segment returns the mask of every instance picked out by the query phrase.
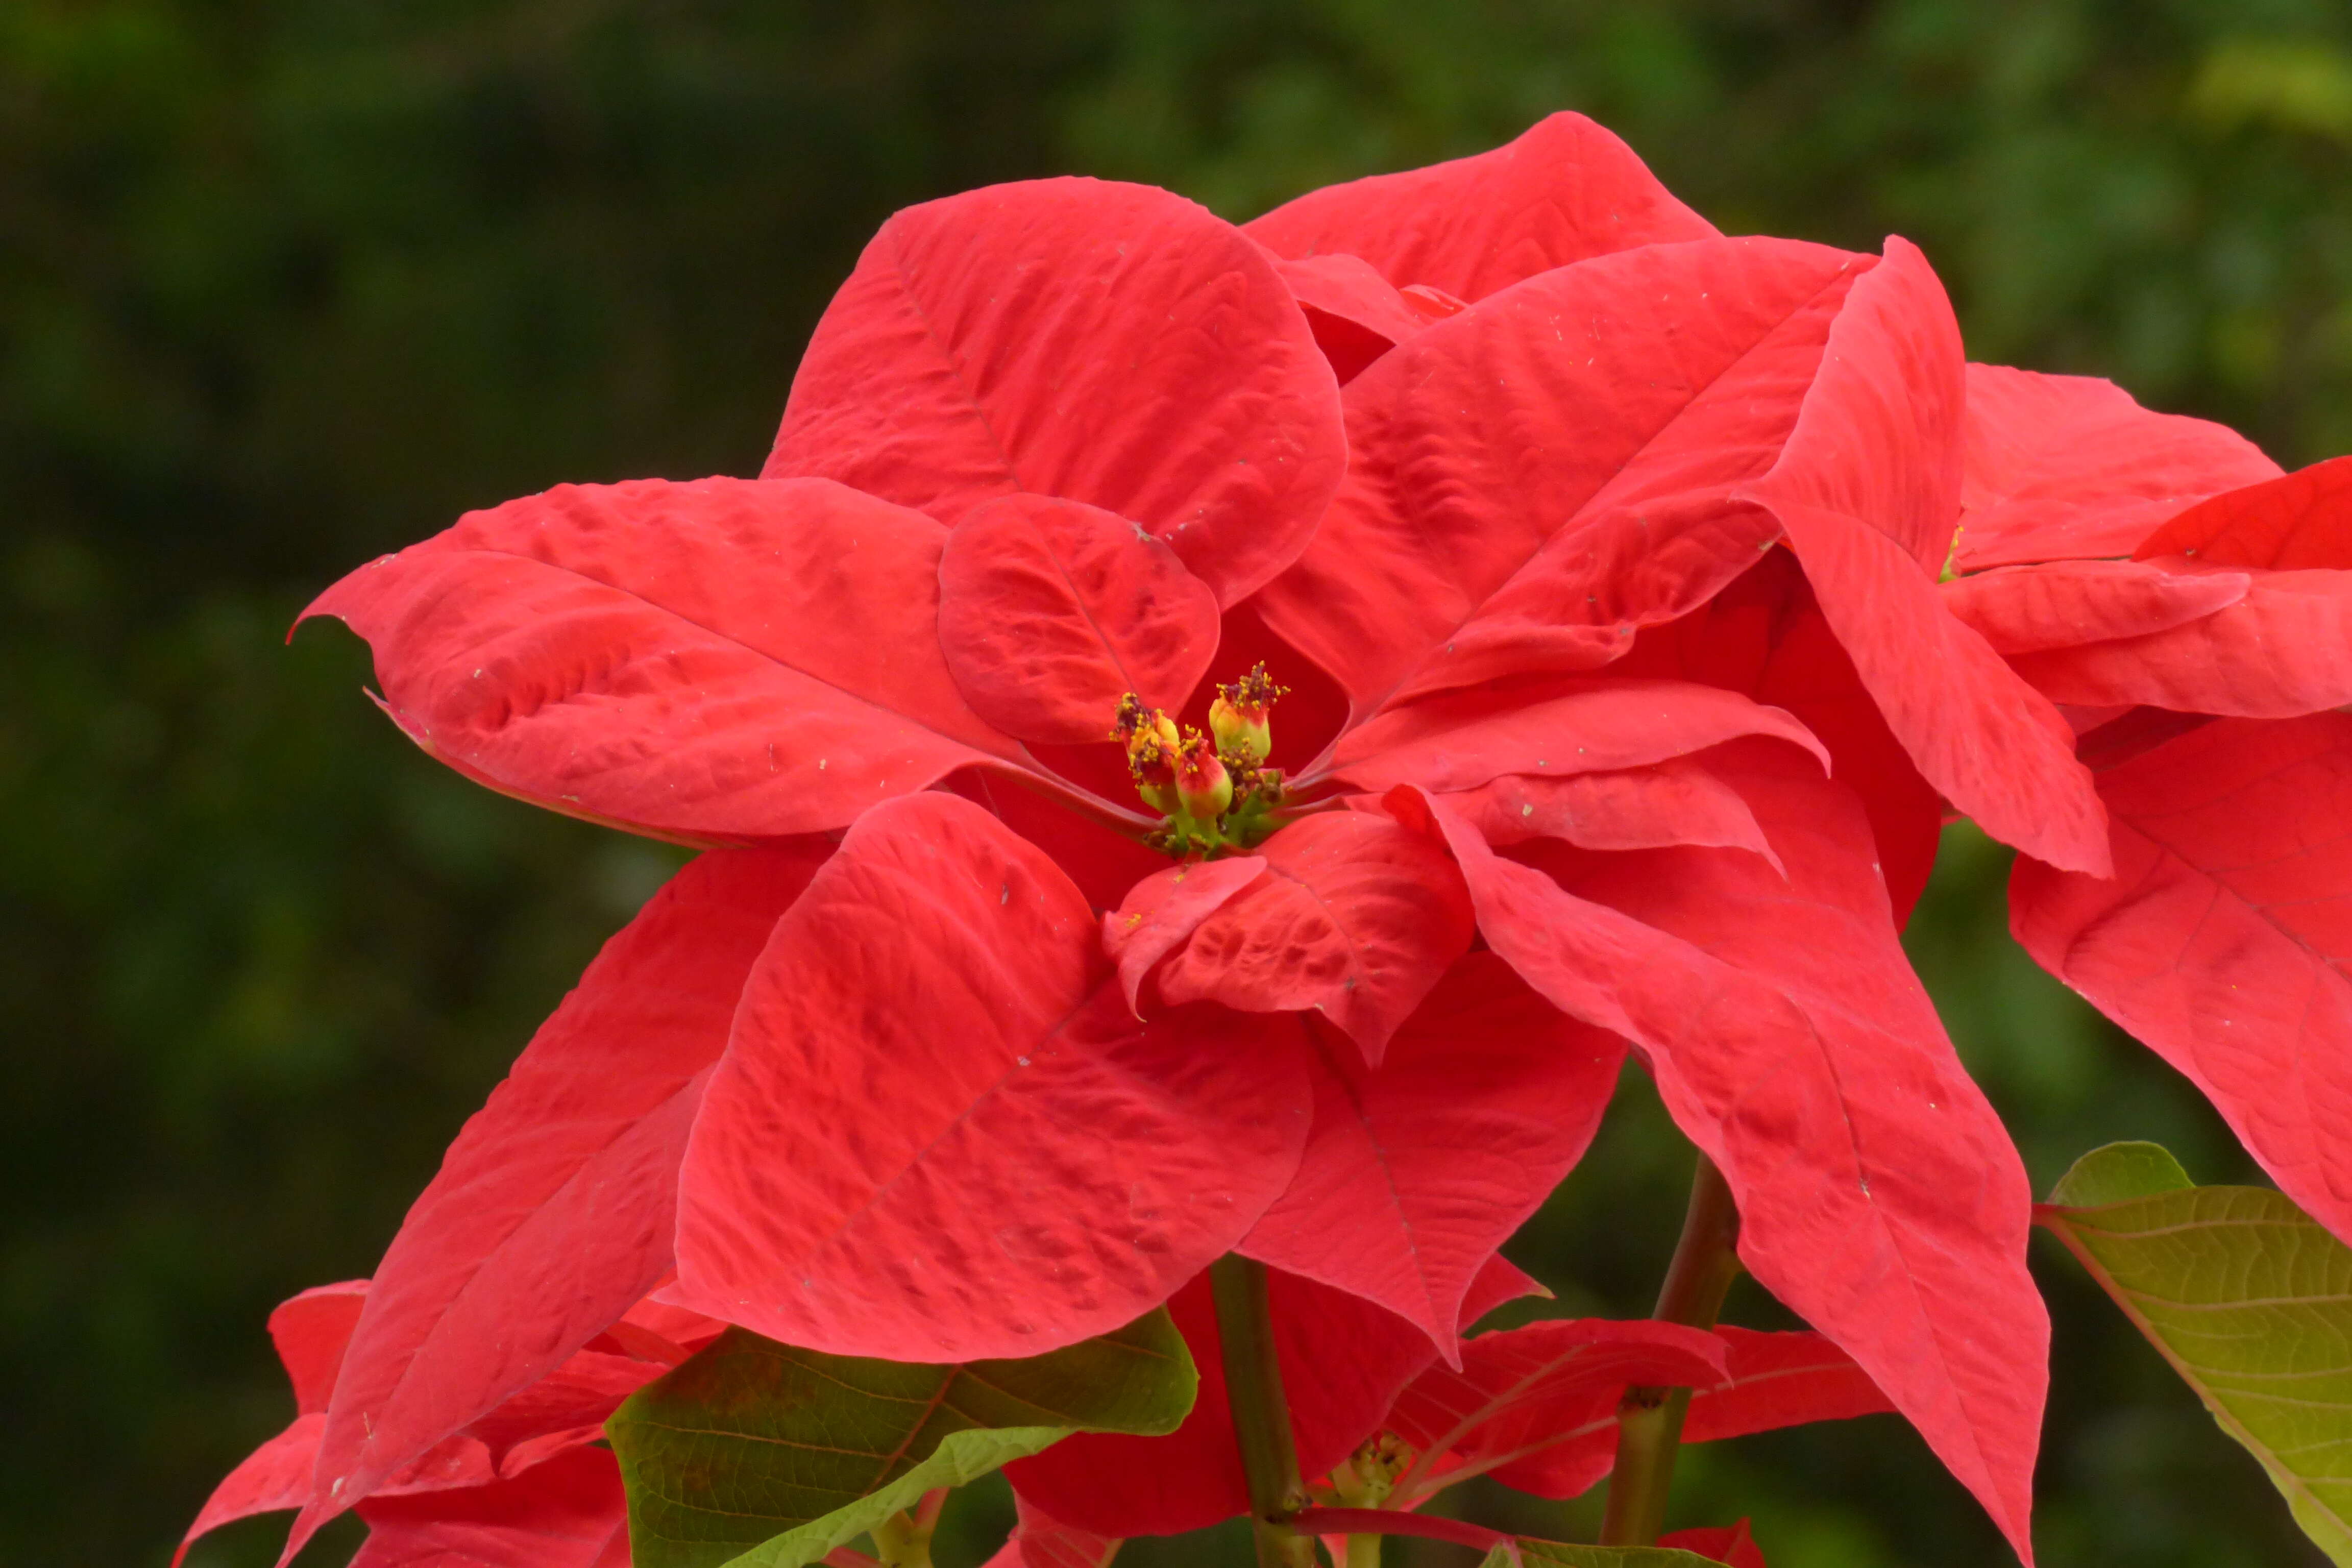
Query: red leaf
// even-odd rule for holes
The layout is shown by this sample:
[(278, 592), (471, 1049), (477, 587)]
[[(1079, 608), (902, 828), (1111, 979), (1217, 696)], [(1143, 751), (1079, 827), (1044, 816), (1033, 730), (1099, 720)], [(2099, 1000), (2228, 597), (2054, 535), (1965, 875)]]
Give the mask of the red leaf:
[[(377, 1498), (476, 1487), (524, 1470), (601, 1436), (602, 1423), (628, 1394), (661, 1373), (685, 1352), (657, 1363), (583, 1351), (556, 1371), (394, 1473), (375, 1489)], [(352, 1281), (305, 1290), (274, 1310), (269, 1324), (301, 1412), (289, 1427), (261, 1446), (220, 1483), (184, 1537), (174, 1564), (195, 1540), (227, 1522), (259, 1513), (300, 1508), (311, 1499), (329, 1391), (368, 1290), (368, 1281)]]
[(1630, 850), (1684, 845), (1742, 848), (1763, 856), (1778, 868), (1778, 860), (1742, 796), (1696, 762), (1679, 757), (1652, 766), (1556, 778), (1513, 775), (1496, 779), (1476, 790), (1444, 795), (1445, 803), (1476, 828), (1490, 846), (1502, 847), (1542, 837), (1557, 837), (1589, 850)]
[(1137, 692), (1147, 708), (1177, 710), (1206, 672), (1217, 647), (1220, 617), (1214, 594), (1168, 547), (1124, 519), (1081, 503), (1022, 493), (982, 503), (950, 531), (940, 569), (939, 637), (958, 687), (975, 712), (993, 726), (1027, 742), (1074, 743), (1104, 741), (1123, 694)]
[[(1219, 1338), (1206, 1276), (1187, 1283), (1167, 1304), (1189, 1344), (1201, 1380), (1194, 1407), (1177, 1432), (1160, 1438), (1081, 1433), (1005, 1468), (1017, 1495), (1071, 1525), (1107, 1536), (1182, 1533), (1246, 1512), (1248, 1500), (1226, 1395)], [(1268, 1276), (1276, 1340), (1302, 1475), (1318, 1478), (1375, 1432), (1400, 1389), (1436, 1359), (1429, 1335), (1370, 1302), (1277, 1269)], [(1497, 1257), (1483, 1270), (1464, 1310), (1466, 1322), (1526, 1290), (1526, 1277)]]
[(1202, 922), (1258, 879), (1267, 863), (1258, 856), (1240, 856), (1170, 867), (1135, 883), (1118, 910), (1103, 916), (1104, 949), (1117, 968), (1130, 1009), (1140, 1017), (1139, 993), (1143, 982), (1164, 956), (1184, 942)]
[(1940, 590), (1945, 606), (1985, 638), (1997, 653), (2012, 656), (2161, 632), (2192, 622), (2243, 600), (2253, 579), (2245, 573), (2183, 573), (2134, 562), (2098, 560), (2002, 568), (1946, 582)]
[(368, 1280), (353, 1280), (310, 1288), (282, 1302), (268, 1317), (268, 1331), (294, 1393), (299, 1415), (325, 1412), (353, 1329), (362, 1313), (369, 1286)]
[(389, 712), (423, 748), (480, 783), (560, 811), (692, 842), (743, 842), (839, 827), (886, 795), (920, 789), (964, 763), (1018, 758), (1018, 748), (973, 715), (951, 679), (935, 632), (942, 529), (922, 515), (828, 483), (709, 480), (563, 487), (466, 517), (452, 530), (346, 576), (304, 612), (341, 617), (372, 644)]
[(1898, 923), (1906, 918), (1928, 880), (1940, 841), (1943, 803), (1913, 765), (1826, 622), (1791, 552), (1775, 548), (1724, 592), (1676, 621), (1644, 633), (1621, 667), (1625, 675), (1667, 676), (1722, 685), (1790, 713), (1829, 752), (1831, 775), (1860, 795), (1868, 813)]
[(371, 1286), (337, 1381), (318, 1467), (319, 1495), (298, 1521), (289, 1556), (319, 1524), (373, 1491), (398, 1468), (562, 1363), (670, 1272), (677, 1168), (707, 1069), (719, 1058), (745, 977), (776, 919), (808, 883), (822, 850), (801, 847), (713, 852), (689, 863), (601, 953), (451, 1148), (439, 1173), (412, 1207)]
[(1619, 1038), (1569, 1019), (1527, 987), (1494, 953), (1463, 956), (1396, 1036), (1377, 1069), (1344, 1047), (1318, 1053), (1316, 1119), (1297, 1175), (1237, 1248), (1244, 1255), (1375, 1301), (1425, 1330), (1448, 1363), (1456, 1359), (1465, 1295), (1486, 1262), (1581, 1158), (1612, 1093), (1624, 1048)]
[(2074, 759), (2072, 731), (2047, 700), (2017, 678), (1978, 634), (1946, 611), (1935, 587), (1959, 505), (1963, 368), (1958, 335), (1940, 285), (1915, 247), (1890, 237), (1885, 261), (1858, 282), (1831, 331), (1822, 372), (1773, 472), (1738, 494), (1769, 507), (1785, 527), (1826, 617), (1894, 731), (1929, 784), (1992, 835), (2054, 863), (2105, 874), (2105, 824), (2086, 770)]
[(1658, 1538), (1658, 1547), (1684, 1550), (1737, 1568), (1768, 1568), (1766, 1560), (1751, 1536), (1748, 1521), (1744, 1518), (1733, 1526), (1700, 1528), (1670, 1532)]
[(2309, 466), (2284, 477), (2248, 484), (2185, 510), (2137, 543), (2133, 555), (2141, 560), (2174, 555), (2189, 556), (2206, 566), (2241, 565), (2282, 571), (2352, 568), (2352, 458), (2337, 458)]
[[(1078, 812), (1033, 786), (1035, 775), (1004, 770), (972, 768), (953, 775), (940, 786), (982, 806), (1014, 832), (1041, 849), (1076, 883), (1093, 908), (1115, 909), (1135, 883), (1167, 868), (1169, 858), (1129, 834), (1152, 823), (1138, 815), (1122, 832), (1097, 812)], [(1112, 754), (1124, 790), (1124, 761), (1116, 746), (1094, 748)]]
[(2277, 476), (2279, 468), (2243, 437), (2218, 424), (2147, 411), (2114, 384), (2094, 378), (2047, 375), (2005, 367), (1972, 364), (1967, 367), (1966, 466), (1953, 565), (1963, 574), (2001, 564), (2127, 554), (2158, 523), (2200, 498)]
[(1022, 489), (1083, 501), (1142, 523), (1230, 605), (1281, 570), (1307, 542), (1346, 462), (1334, 381), (1290, 292), (1258, 246), (1195, 204), (1151, 187), (1076, 178), (993, 186), (907, 209), (885, 223), (820, 322), (799, 369), (765, 476), (823, 475), (953, 521), (981, 500)]
[[(1801, 1425), (1890, 1412), (1895, 1408), (1872, 1380), (1834, 1342), (1810, 1331), (1767, 1332), (1726, 1326), (1715, 1331), (1727, 1354), (1727, 1380), (1693, 1394), (1682, 1440), (1693, 1445)], [(1556, 1423), (1552, 1440), (1495, 1471), (1498, 1481), (1548, 1499), (1580, 1496), (1613, 1468), (1617, 1436), (1613, 1395), (1580, 1418)]]
[(350, 1568), (599, 1568), (602, 1563), (625, 1563), (625, 1503), (618, 1466), (608, 1449), (583, 1446), (511, 1479), (467, 1489), (362, 1501), (358, 1509), (372, 1531)]
[(1475, 928), (1461, 875), (1443, 850), (1425, 837), (1378, 817), (1352, 811), (1310, 816), (1281, 830), (1259, 848), (1264, 873), (1208, 912), (1157, 973), (1160, 996), (1171, 1005), (1211, 1000), (1246, 1013), (1320, 1011), (1356, 1041), (1367, 1060), (1378, 1064), (1392, 1035), (1469, 946)]
[(1051, 1519), (1026, 1499), (1016, 1496), (1017, 1524), (1003, 1547), (989, 1560), (984, 1568), (1107, 1568), (1122, 1542), (1076, 1529)]
[(1636, 246), (1713, 237), (1717, 230), (1666, 191), (1622, 140), (1580, 113), (1555, 112), (1504, 147), (1468, 158), (1322, 188), (1276, 208), (1245, 226), (1245, 232), (1283, 257), (1306, 258), (1339, 251), (1363, 258), (1398, 286), (1424, 283), (1472, 301), (1547, 269)]
[(1574, 858), (1566, 888), (1535, 868), (1501, 860), (1442, 805), (1436, 815), (1466, 872), (1486, 941), (1557, 1006), (1629, 1037), (1647, 1051), (1661, 1094), (1679, 1125), (1722, 1169), (1740, 1204), (1742, 1260), (1769, 1290), (1834, 1339), (1868, 1371), (2029, 1560), (2031, 1479), (2046, 1377), (2047, 1319), (2023, 1263), (2031, 1200), (2021, 1165), (1991, 1109), (1960, 1067), (1898, 944), (1863, 813), (1840, 785), (1806, 777), (1811, 764), (1758, 747), (1739, 784), (1790, 871), (1785, 882), (1753, 856), (1697, 848)]
[(2011, 879), (2012, 930), (2038, 962), (2197, 1083), (2283, 1190), (2339, 1237), (2352, 1237), (2352, 930), (2344, 916), (2352, 889), (2352, 845), (2341, 829), (2352, 795), (2352, 717), (2332, 712), (2274, 723), (2226, 719), (2194, 730), (2101, 774), (2113, 824), (2117, 877), (2100, 882), (2020, 858)]
[(1704, 1331), (1667, 1322), (1549, 1320), (1466, 1340), (1459, 1371), (1433, 1366), (1404, 1389), (1387, 1417), (1387, 1426), (1413, 1447), (1417, 1455), (1397, 1483), (1399, 1505), (1414, 1508), (1436, 1491), (1475, 1475), (1522, 1464), (1577, 1432), (1605, 1427), (1613, 1451), (1616, 1405), (1630, 1384), (1707, 1387), (1727, 1377), (1725, 1342)]
[(1826, 770), (1830, 758), (1818, 741), (1790, 714), (1714, 685), (1614, 679), (1550, 683), (1539, 689), (1560, 693), (1531, 701), (1532, 692), (1514, 688), (1453, 692), (1392, 710), (1341, 737), (1334, 751), (1329, 775), (1367, 792), (1380, 793), (1402, 783), (1438, 792), (1467, 791), (1507, 774), (1552, 775), (1613, 771), (1661, 763), (1747, 736), (1774, 736), (1811, 752)]
[(1625, 251), (1543, 274), (1426, 329), (1367, 370), (1347, 388), (1349, 478), (1305, 555), (1260, 597), (1268, 626), (1331, 673), (1349, 695), (1359, 722), (1390, 701), (1521, 673), (1590, 670), (1621, 655), (1636, 627), (1682, 614), (1738, 576), (1780, 531), (1769, 514), (1732, 496), (1772, 467), (1812, 384), (1831, 323), (1867, 257), (1776, 240), (1714, 240)]
[(835, 1353), (921, 1362), (1037, 1354), (1131, 1321), (1238, 1240), (1292, 1176), (1307, 1130), (1311, 1100), (1296, 1021), (1181, 1007), (1139, 1024), (1102, 973), (1096, 921), (1077, 889), (1042, 854), (970, 803), (931, 793), (880, 805), (863, 816), (775, 932), (745, 989), (731, 1040), (706, 1096), (680, 1179), (679, 1281), (665, 1297), (786, 1342)]
[[(2291, 718), (2352, 702), (2352, 572), (2335, 570), (2255, 572), (2242, 597), (2207, 616), (2150, 635), (2025, 655), (2011, 661), (2018, 673), (2056, 701), (2090, 707), (2156, 706), (2181, 711), (2265, 719)], [(2247, 573), (2202, 573), (2175, 556), (2173, 564), (2186, 582), (2246, 580)]]
[(1342, 386), (1396, 343), (1414, 335), (1430, 319), (1360, 258), (1346, 254), (1328, 254), (1294, 260), (1276, 259), (1275, 268), (1294, 294), (1336, 378)]

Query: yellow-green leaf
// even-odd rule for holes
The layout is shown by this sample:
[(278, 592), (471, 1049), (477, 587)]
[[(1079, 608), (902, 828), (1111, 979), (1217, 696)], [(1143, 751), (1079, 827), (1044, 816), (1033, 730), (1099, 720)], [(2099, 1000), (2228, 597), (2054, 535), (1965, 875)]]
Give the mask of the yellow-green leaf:
[(2201, 1398), (2218, 1423), (2262, 1463), (2305, 1532), (2340, 1566), (2352, 1568), (2352, 1252), (2275, 1190), (2191, 1185), (2169, 1153), (2152, 1144), (2128, 1142), (2093, 1151), (2067, 1173), (2036, 1217), (2065, 1244)]
[(1078, 1430), (1162, 1435), (1178, 1426), (1192, 1405), (1198, 1377), (1181, 1336), (1162, 1309), (1118, 1331), (1035, 1358), (935, 1365), (841, 1357), (785, 1346), (736, 1328), (624, 1404), (606, 1426), (627, 1485), (634, 1568), (795, 1568), (818, 1560), (936, 1488), (961, 1485)]

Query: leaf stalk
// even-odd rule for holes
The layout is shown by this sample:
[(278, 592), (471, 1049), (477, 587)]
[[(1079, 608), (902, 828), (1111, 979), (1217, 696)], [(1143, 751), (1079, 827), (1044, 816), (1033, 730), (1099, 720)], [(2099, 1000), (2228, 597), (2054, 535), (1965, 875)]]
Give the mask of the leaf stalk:
[[(1619, 1406), (1619, 1438), (1600, 1540), (1602, 1545), (1647, 1546), (1654, 1544), (1664, 1525), (1668, 1498), (1691, 1394), (1689, 1388), (1629, 1387)], [(1654, 1320), (1713, 1330), (1728, 1289), (1741, 1270), (1736, 1251), (1739, 1225), (1738, 1210), (1727, 1181), (1703, 1152), (1697, 1157), (1683, 1228), (1654, 1313)]]
[(1231, 1414), (1248, 1491), (1259, 1568), (1315, 1568), (1315, 1539), (1293, 1527), (1292, 1521), (1308, 1501), (1298, 1470), (1291, 1421), (1276, 1349), (1265, 1265), (1230, 1253), (1211, 1266), (1210, 1277)]

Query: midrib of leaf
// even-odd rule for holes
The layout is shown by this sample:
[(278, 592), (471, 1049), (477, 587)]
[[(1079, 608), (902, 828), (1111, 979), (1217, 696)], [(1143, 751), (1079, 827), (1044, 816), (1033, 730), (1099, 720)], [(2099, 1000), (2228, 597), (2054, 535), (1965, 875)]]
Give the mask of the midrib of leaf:
[[(2352, 1442), (2352, 1399), (2295, 1400), (2231, 1384), (2231, 1378), (2294, 1381), (2352, 1377), (2352, 1363), (2328, 1369), (2244, 1373), (2200, 1367), (2181, 1353), (2159, 1320), (2166, 1312), (2205, 1313), (2242, 1309), (2249, 1311), (2345, 1301), (2345, 1294), (2254, 1298), (2242, 1301), (2184, 1301), (2121, 1280), (2098, 1256), (2083, 1233), (2109, 1235), (2122, 1243), (2232, 1229), (2284, 1231), (2317, 1227), (2281, 1195), (2260, 1189), (2189, 1188), (2087, 1210), (2050, 1209), (2042, 1217), (2043, 1226), (2061, 1240), (2200, 1400), (2218, 1425), (2259, 1461), (2306, 1533), (2338, 1564), (2352, 1563), (2352, 1518), (2317, 1489), (2321, 1484), (2338, 1489), (2352, 1484), (2352, 1476), (2307, 1478), (2284, 1462), (2284, 1456)], [(2255, 1433), (2231, 1403), (2232, 1399), (2338, 1411), (2346, 1432), (2344, 1438), (2281, 1448)], [(2263, 1210), (2286, 1205), (2293, 1214), (2252, 1217), (2225, 1214), (2125, 1231), (2116, 1225), (2134, 1211), (2156, 1211), (2185, 1202), (2194, 1211), (2217, 1195), (2228, 1205)], [(2212, 1337), (2183, 1332), (2181, 1338)]]

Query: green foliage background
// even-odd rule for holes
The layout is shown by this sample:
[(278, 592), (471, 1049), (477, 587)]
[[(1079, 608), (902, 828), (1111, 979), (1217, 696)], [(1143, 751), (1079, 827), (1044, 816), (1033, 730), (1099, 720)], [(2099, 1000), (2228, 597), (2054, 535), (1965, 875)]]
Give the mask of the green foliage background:
[[(667, 873), (670, 855), (473, 790), (416, 755), (362, 700), (363, 650), (338, 630), (280, 637), (306, 597), (353, 563), (436, 530), (462, 509), (569, 480), (754, 470), (812, 321), (874, 225), (900, 205), (989, 181), (1072, 170), (1169, 184), (1238, 218), (1313, 184), (1484, 149), (1559, 106), (1602, 118), (1719, 224), (1868, 247), (1894, 230), (1921, 242), (1952, 287), (1975, 357), (2115, 376), (2152, 405), (2228, 419), (2292, 465), (2352, 448), (2352, 16), (2332, 0), (880, 0), (835, 5), (672, 0), (11, 0), (0, 8), (0, 1562), (159, 1564), (215, 1478), (287, 1415), (261, 1320), (298, 1287), (366, 1273), (446, 1142), (599, 942)], [(2044, 1563), (2221, 1565), (2310, 1560), (2255, 1469), (2054, 1250), (2038, 1258), (2059, 1322), (2040, 1525)], [(2115, 1136), (2159, 1139), (2208, 1183), (2251, 1174), (2195, 1097), (2008, 950), (1999, 904), (2003, 854), (1963, 831), (1912, 938), (1952, 1027), (2045, 1185), (2083, 1149)], [(1696, 1453), (1677, 1518), (1696, 1524), (1752, 1513), (1776, 1568), (2001, 1562), (1992, 1531), (1898, 1422), (1885, 1417)], [(1670, 1246), (1686, 1160), (1633, 1085), (1600, 1151), (1516, 1249), (1575, 1310), (1640, 1313)], [(1590, 1512), (1493, 1496), (1488, 1517), (1564, 1535)], [(268, 1562), (267, 1524), (225, 1532), (205, 1563)], [(946, 1555), (975, 1562), (1001, 1499), (978, 1498)], [(1222, 1547), (1195, 1542), (1135, 1553), (1138, 1562), (1210, 1561)], [(1774, 1321), (1751, 1286), (1734, 1310)]]

